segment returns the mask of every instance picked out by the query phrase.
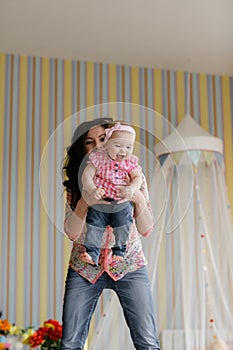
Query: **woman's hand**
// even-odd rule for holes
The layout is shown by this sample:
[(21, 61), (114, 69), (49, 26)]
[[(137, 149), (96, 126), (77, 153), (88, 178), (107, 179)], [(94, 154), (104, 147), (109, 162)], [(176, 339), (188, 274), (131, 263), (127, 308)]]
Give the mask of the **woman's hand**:
[(116, 186), (117, 197), (121, 199), (118, 202), (118, 204), (124, 203), (125, 202), (132, 201), (132, 199), (135, 193), (134, 187), (131, 185), (124, 185), (120, 186)]
[(96, 190), (91, 193), (91, 194), (89, 193), (85, 190), (83, 190), (82, 195), (82, 197), (88, 206), (92, 206), (97, 204), (101, 204), (110, 205), (110, 202), (104, 201), (102, 198), (104, 194), (104, 190), (102, 189), (96, 189), (99, 190), (103, 190), (101, 191), (96, 191)]
[(137, 190), (136, 193), (135, 191), (131, 200), (134, 205), (140, 204), (144, 206), (145, 205), (146, 205), (145, 197), (144, 196), (141, 190)]
[[(154, 225), (154, 219), (152, 214), (148, 207), (146, 200), (141, 190), (136, 190), (138, 191), (135, 191), (132, 197), (126, 197), (118, 202), (118, 203), (122, 203), (126, 201), (130, 201), (133, 202), (134, 206), (134, 215), (137, 228), (139, 233), (146, 237), (147, 236), (151, 233)], [(124, 190), (128, 186), (118, 186), (119, 190), (119, 193), (123, 195), (124, 194)], [(127, 194), (127, 190), (125, 193)]]

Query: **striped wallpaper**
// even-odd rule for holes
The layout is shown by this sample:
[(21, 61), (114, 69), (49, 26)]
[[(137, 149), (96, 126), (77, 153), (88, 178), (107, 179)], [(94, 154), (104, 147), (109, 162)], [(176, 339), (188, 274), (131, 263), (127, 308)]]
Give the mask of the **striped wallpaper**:
[[(5, 317), (19, 326), (40, 325), (42, 321), (50, 317), (60, 320), (64, 281), (71, 244), (51, 222), (46, 212), (40, 196), (39, 185), (39, 169), (42, 153), (49, 137), (60, 123), (77, 111), (98, 104), (119, 101), (139, 104), (150, 108), (162, 114), (175, 126), (188, 111), (202, 127), (214, 135), (223, 139), (225, 148), (226, 176), (231, 205), (233, 202), (233, 181), (232, 177), (233, 161), (233, 78), (209, 75), (115, 65), (25, 56), (0, 54), (0, 186), (2, 197), (0, 202), (1, 218), (0, 257), (0, 309)], [(56, 165), (54, 161), (49, 167), (47, 185), (53, 196), (49, 203), (51, 211), (55, 213), (55, 218), (62, 223), (62, 208), (57, 205), (56, 181), (51, 181), (51, 177), (55, 176)], [(162, 139), (169, 131), (160, 126), (150, 125)], [(136, 114), (130, 122), (144, 126), (147, 121)], [(153, 170), (146, 156), (142, 164), (147, 174)], [(116, 109), (104, 111), (104, 107), (96, 112), (116, 115)], [(56, 143), (51, 150), (52, 155), (56, 154)], [(80, 122), (89, 116), (80, 114)], [(60, 163), (62, 154), (56, 155)], [(145, 135), (140, 134), (141, 142)], [(151, 142), (145, 138), (146, 143)]]

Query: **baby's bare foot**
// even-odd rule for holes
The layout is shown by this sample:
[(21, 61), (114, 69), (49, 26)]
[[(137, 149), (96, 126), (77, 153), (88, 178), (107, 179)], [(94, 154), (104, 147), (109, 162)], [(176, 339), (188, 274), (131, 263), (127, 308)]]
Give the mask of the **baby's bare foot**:
[(80, 259), (84, 262), (88, 263), (92, 265), (96, 265), (95, 263), (91, 257), (87, 252), (82, 253), (80, 255)]
[(114, 255), (112, 257), (113, 260), (120, 261), (120, 262), (124, 260), (124, 258), (122, 256)]

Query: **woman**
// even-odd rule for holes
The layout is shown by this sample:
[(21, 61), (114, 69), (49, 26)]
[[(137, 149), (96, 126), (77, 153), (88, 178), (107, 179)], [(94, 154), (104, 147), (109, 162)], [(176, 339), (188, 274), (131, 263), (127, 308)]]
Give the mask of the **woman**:
[(89, 206), (99, 203), (107, 203), (102, 200), (97, 200), (81, 191), (79, 179), (86, 164), (86, 155), (96, 147), (102, 147), (105, 136), (105, 129), (113, 119), (107, 118), (101, 118), (90, 122), (82, 123), (76, 130), (72, 139), (72, 143), (69, 149), (64, 167), (64, 172), (67, 179), (63, 182), (67, 192), (66, 216), (64, 225), (66, 234), (74, 242), (70, 260), (66, 283), (63, 310), (63, 329), (61, 349), (71, 349), (82, 350), (86, 340), (92, 315), (103, 289), (108, 288), (116, 292), (124, 312), (125, 318), (130, 330), (134, 346), (138, 350), (160, 349), (153, 311), (152, 299), (149, 280), (146, 268), (146, 262), (141, 245), (140, 234), (146, 236), (150, 234), (153, 228), (153, 219), (148, 201), (148, 194), (145, 182), (140, 191), (137, 191), (133, 198), (127, 198), (123, 187), (118, 188), (120, 196), (125, 200), (131, 200), (134, 204), (134, 220), (129, 238), (127, 242), (125, 257), (123, 261), (116, 261), (112, 259), (113, 234), (110, 227), (105, 232), (98, 266), (93, 266), (82, 261), (80, 257), (86, 251), (83, 244), (85, 235), (85, 220), (87, 212)]

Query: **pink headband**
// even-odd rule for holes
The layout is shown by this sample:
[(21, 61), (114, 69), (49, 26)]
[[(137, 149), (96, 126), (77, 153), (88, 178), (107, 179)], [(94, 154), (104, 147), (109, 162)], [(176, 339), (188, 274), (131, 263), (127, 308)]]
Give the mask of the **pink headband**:
[(108, 128), (105, 129), (106, 133), (105, 141), (106, 143), (115, 131), (125, 131), (130, 133), (133, 134), (133, 135), (135, 139), (135, 131), (132, 127), (125, 125), (123, 125), (118, 122), (113, 126), (114, 127)]

